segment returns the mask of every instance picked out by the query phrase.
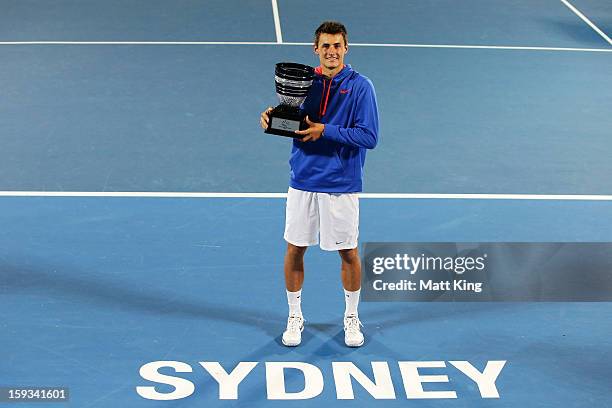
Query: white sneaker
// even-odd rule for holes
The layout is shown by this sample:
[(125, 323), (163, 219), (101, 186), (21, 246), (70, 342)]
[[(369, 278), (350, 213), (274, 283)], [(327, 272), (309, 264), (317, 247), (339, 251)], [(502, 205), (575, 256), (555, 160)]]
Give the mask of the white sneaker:
[(361, 347), (364, 343), (364, 336), (360, 330), (360, 326), (363, 326), (357, 316), (353, 315), (343, 317), (344, 319), (345, 343), (348, 347)]
[(293, 315), (288, 317), (287, 327), (286, 331), (282, 334), (282, 343), (286, 346), (292, 347), (301, 344), (301, 333), (304, 327), (304, 320), (302, 316)]

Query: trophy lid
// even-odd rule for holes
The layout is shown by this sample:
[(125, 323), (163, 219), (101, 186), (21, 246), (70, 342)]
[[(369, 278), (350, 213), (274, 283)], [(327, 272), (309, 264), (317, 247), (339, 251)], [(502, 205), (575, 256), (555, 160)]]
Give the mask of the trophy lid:
[(300, 81), (308, 81), (314, 79), (314, 68), (310, 66), (302, 64), (296, 63), (286, 62), (276, 63), (275, 74), (279, 77), (284, 79)]

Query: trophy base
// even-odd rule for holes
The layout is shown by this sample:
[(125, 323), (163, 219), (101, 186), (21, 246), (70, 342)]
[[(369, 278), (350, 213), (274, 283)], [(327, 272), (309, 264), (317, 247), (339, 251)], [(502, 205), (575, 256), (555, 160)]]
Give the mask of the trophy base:
[(303, 130), (308, 128), (308, 126), (304, 120), (305, 116), (300, 113), (299, 109), (291, 108), (285, 106), (279, 105), (270, 112), (269, 117), (269, 123), (268, 127), (265, 131), (265, 133), (288, 137), (299, 139), (306, 137), (304, 135), (300, 135), (293, 133), (297, 130)]

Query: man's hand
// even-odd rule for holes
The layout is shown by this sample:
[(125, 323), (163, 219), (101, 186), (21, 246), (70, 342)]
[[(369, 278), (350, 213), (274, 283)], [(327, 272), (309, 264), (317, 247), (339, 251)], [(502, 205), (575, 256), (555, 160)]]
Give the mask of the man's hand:
[(305, 135), (305, 137), (301, 139), (296, 139), (304, 142), (311, 141), (313, 142), (319, 139), (323, 133), (325, 125), (321, 123), (316, 123), (311, 121), (307, 115), (305, 120), (309, 127), (308, 129), (295, 131), (295, 133), (301, 135)]
[(268, 127), (269, 121), (269, 114), (273, 109), (272, 107), (268, 107), (265, 111), (261, 113), (260, 122), (261, 126), (265, 131)]

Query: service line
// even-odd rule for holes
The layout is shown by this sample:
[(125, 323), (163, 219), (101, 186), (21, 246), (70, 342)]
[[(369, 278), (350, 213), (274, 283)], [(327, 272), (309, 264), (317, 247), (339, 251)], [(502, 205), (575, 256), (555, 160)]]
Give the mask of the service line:
[[(282, 37), (282, 33), (278, 38), (281, 42), (277, 42), (263, 41), (259, 42), (249, 41), (1, 41), (0, 46), (23, 46), (42, 45), (46, 46), (55, 45), (100, 46), (202, 46), (232, 45), (239, 46), (305, 46), (312, 47), (312, 43), (296, 42), (282, 42)], [(479, 45), (428, 44), (409, 44), (387, 43), (350, 43), (350, 47), (378, 47), (401, 48), (428, 48), (451, 49), (473, 49), (496, 50), (516, 50), (539, 51), (580, 52), (612, 53), (612, 49), (588, 48), (551, 47), (517, 46)]]
[[(61, 191), (0, 191), (0, 197), (118, 197), (171, 198), (286, 198), (287, 193), (221, 192), (103, 192), (91, 191), (87, 192)], [(550, 200), (573, 201), (612, 201), (612, 195), (580, 195), (566, 194), (562, 195), (536, 194), (439, 194), (417, 193), (359, 193), (360, 198), (367, 199), (436, 199), (501, 200)]]

